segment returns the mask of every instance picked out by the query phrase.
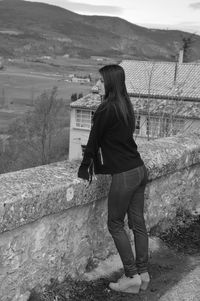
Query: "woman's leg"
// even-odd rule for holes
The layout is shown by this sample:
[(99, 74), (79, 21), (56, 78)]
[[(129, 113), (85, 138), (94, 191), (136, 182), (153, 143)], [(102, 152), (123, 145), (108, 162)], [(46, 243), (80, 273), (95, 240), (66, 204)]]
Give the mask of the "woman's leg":
[[(134, 276), (137, 272), (137, 268), (136, 266), (132, 249), (129, 239), (125, 230), (124, 229), (124, 219), (129, 207), (131, 198), (134, 192), (139, 186), (141, 182), (141, 178), (139, 175), (138, 167), (130, 171), (113, 175), (110, 189), (108, 197), (108, 229), (112, 236), (121, 259), (124, 267), (125, 275), (128, 277)], [(131, 185), (129, 185), (130, 179), (131, 181)]]
[(128, 209), (128, 220), (129, 228), (133, 230), (134, 236), (136, 255), (136, 265), (138, 272), (138, 273), (142, 273), (147, 272), (148, 258), (148, 238), (144, 217), (144, 195), (145, 187), (147, 182), (147, 178), (146, 169), (145, 172), (144, 178), (140, 185), (136, 190), (132, 196)]

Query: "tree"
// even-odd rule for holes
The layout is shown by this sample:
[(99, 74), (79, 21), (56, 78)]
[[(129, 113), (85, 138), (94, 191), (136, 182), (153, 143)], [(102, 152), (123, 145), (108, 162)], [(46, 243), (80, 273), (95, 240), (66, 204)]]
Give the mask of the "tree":
[(5, 151), (2, 146), (1, 144), (0, 147), (0, 174), (5, 173), (6, 173), (12, 170), (13, 162), (16, 162), (17, 158), (17, 153), (15, 145), (14, 146), (11, 142), (8, 147), (8, 145), (5, 146)]
[(191, 60), (191, 56), (192, 46), (194, 44), (195, 40), (196, 40), (194, 36), (196, 35), (194, 34), (190, 34), (190, 35), (186, 37), (187, 36), (182, 36), (182, 41), (183, 57), (183, 62), (189, 62)]
[(78, 98), (79, 99), (83, 97), (83, 93), (79, 93)]
[(78, 93), (73, 93), (71, 96), (71, 102), (73, 102), (77, 100), (78, 99), (77, 94)]
[(25, 114), (23, 118), (17, 120), (10, 126), (9, 133), (16, 140), (21, 141), (21, 152), (26, 156), (27, 152), (31, 158), (34, 162), (30, 165), (40, 165), (47, 164), (50, 162), (52, 151), (52, 140), (57, 134), (59, 126), (59, 119), (58, 117), (59, 113), (64, 106), (63, 100), (57, 98), (57, 87), (55, 87), (49, 92), (43, 92), (36, 100), (34, 106), (34, 110), (29, 112)]

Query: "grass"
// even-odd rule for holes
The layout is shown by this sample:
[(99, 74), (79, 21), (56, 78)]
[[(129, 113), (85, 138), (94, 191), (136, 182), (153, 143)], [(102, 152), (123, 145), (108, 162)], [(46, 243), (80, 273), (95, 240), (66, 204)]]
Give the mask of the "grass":
[(57, 61), (58, 67), (53, 67), (50, 65), (40, 63), (36, 63), (20, 60), (12, 64), (8, 64), (4, 70), (0, 71), (0, 99), (5, 98), (5, 106), (0, 108), (0, 133), (5, 133), (13, 119), (20, 116), (32, 108), (33, 102), (39, 95), (46, 90), (51, 90), (54, 86), (58, 87), (58, 98), (63, 98), (69, 106), (71, 99), (71, 95), (74, 93), (86, 95), (86, 94), (90, 93), (92, 85), (86, 84), (73, 83), (65, 81), (70, 73), (74, 73), (82, 68), (85, 68), (85, 74), (88, 74), (96, 68), (97, 72), (96, 64), (92, 60), (88, 61), (80, 60), (65, 60), (65, 64), (63, 58), (58, 58)]
[(6, 103), (12, 102), (16, 105), (20, 99), (24, 99), (28, 101), (39, 96), (44, 90), (49, 90), (56, 86), (58, 87), (58, 97), (62, 98), (69, 101), (71, 97), (71, 94), (76, 92), (86, 94), (91, 90), (91, 85), (82, 85), (80, 84), (67, 82), (62, 79), (62, 76), (48, 75), (43, 75), (42, 73), (32, 74), (28, 72), (20, 70), (14, 70), (10, 69), (0, 73), (0, 96), (5, 95)]

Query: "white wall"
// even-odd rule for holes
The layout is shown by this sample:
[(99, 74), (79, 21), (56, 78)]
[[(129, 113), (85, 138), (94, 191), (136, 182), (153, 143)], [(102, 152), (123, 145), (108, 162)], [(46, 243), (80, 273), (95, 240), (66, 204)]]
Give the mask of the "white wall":
[(69, 149), (69, 161), (70, 161), (83, 158), (82, 157), (82, 150), (81, 145), (86, 145), (87, 143), (90, 131), (89, 129), (82, 129), (76, 128), (75, 115), (75, 109), (73, 108), (71, 109), (70, 126), (70, 130)]
[[(69, 160), (72, 161), (70, 160), (82, 159), (82, 150), (81, 145), (86, 145), (87, 143), (90, 131), (89, 129), (85, 129), (79, 128), (76, 127), (75, 118), (75, 109), (73, 108), (71, 109), (70, 128), (70, 137), (69, 142), (70, 140), (69, 151)], [(184, 128), (183, 126), (182, 132), (185, 133), (199, 131), (200, 133), (200, 120), (189, 119), (185, 119)], [(138, 135), (134, 135), (134, 137), (136, 141), (136, 144), (140, 140), (146, 139), (148, 138), (146, 132), (146, 116), (142, 115), (141, 114), (140, 125), (140, 132)], [(150, 137), (150, 139), (157, 139), (158, 137), (152, 138), (154, 137)]]

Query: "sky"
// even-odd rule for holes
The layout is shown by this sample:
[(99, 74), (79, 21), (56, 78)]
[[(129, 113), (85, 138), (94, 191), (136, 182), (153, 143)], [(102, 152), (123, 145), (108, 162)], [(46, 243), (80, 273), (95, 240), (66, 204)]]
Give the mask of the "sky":
[(80, 14), (91, 15), (98, 15), (117, 16), (130, 22), (139, 25), (152, 28), (173, 29), (178, 29), (192, 32), (200, 35), (200, 0), (136, 0), (27, 0), (27, 1), (47, 3), (62, 7)]

